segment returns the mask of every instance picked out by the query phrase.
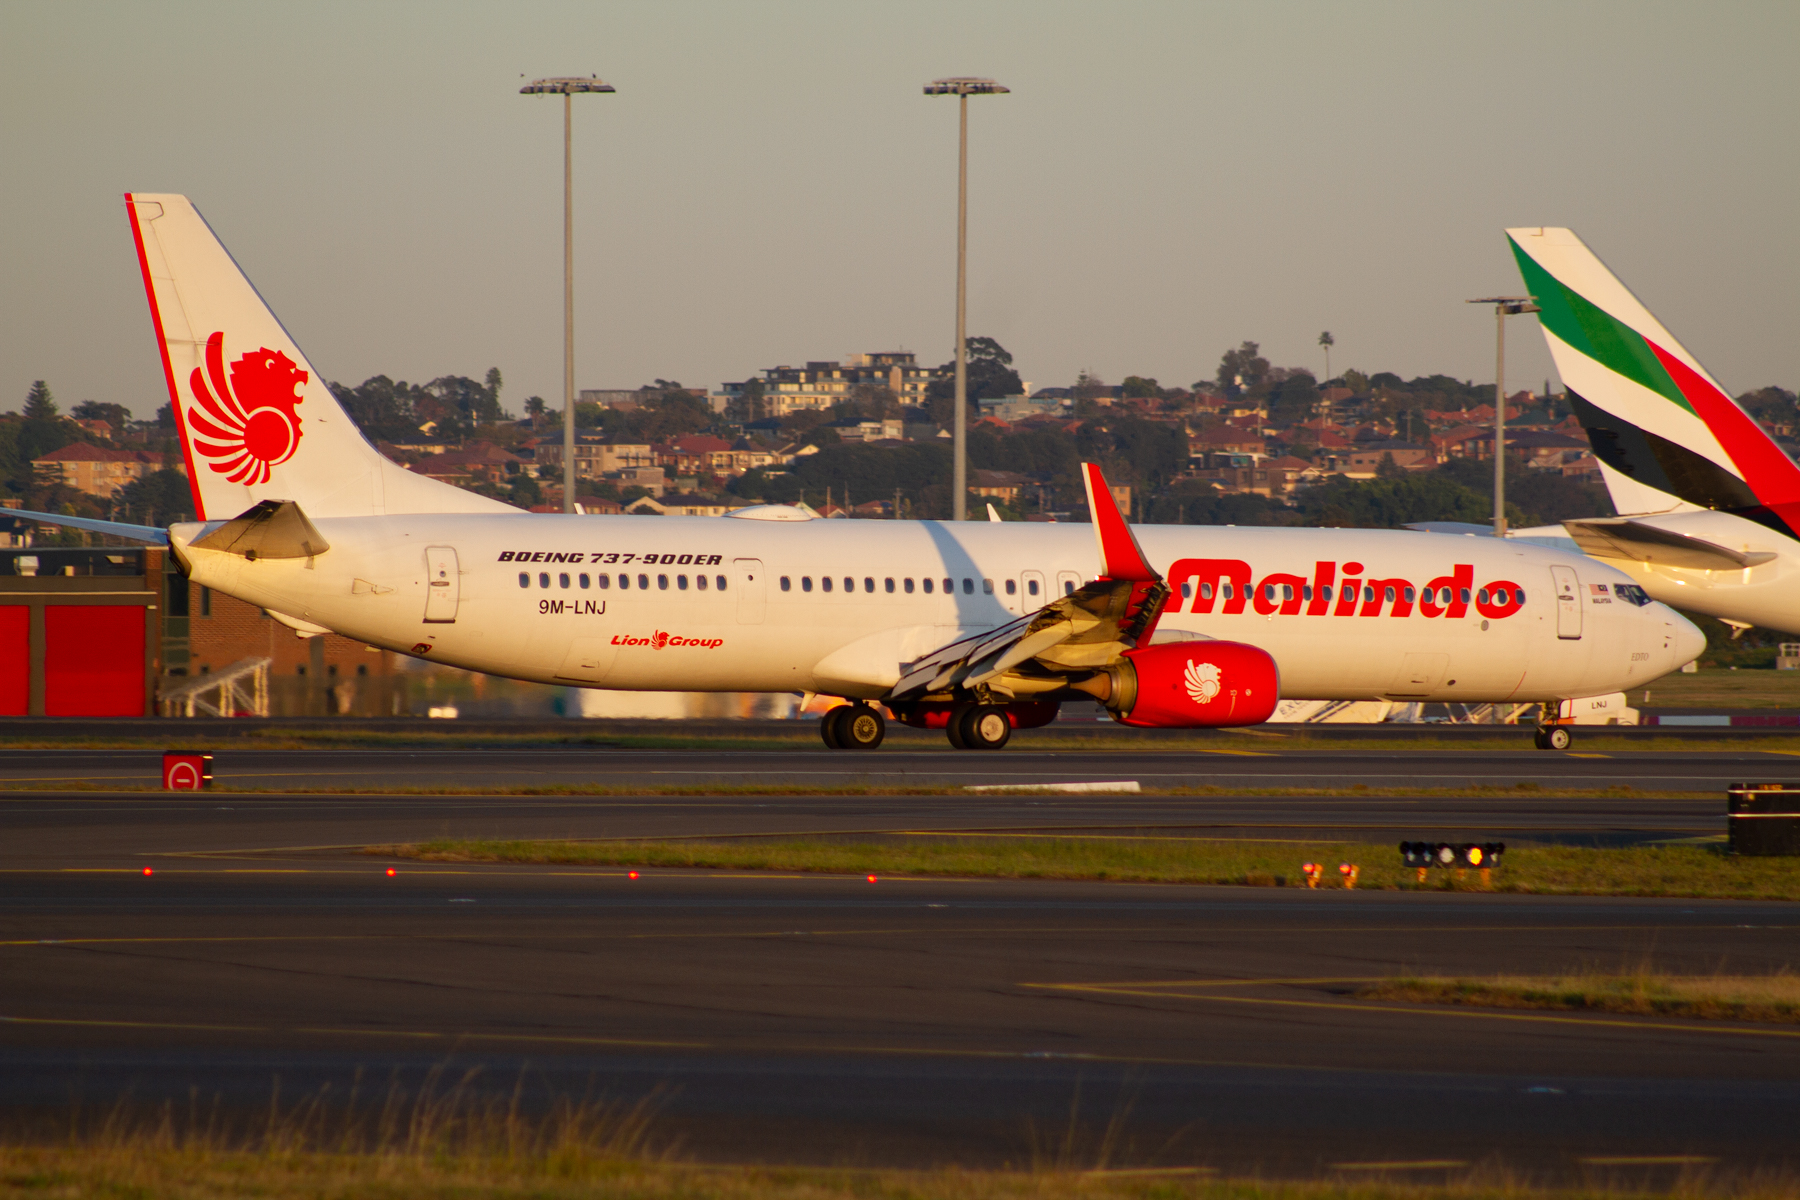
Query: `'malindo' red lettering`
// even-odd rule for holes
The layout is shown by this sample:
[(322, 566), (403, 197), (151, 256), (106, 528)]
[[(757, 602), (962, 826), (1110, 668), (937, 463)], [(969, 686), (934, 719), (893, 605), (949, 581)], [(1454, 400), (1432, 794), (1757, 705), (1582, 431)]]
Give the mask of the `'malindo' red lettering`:
[(611, 640), (611, 645), (631, 647), (647, 647), (657, 650), (668, 648), (689, 648), (714, 649), (722, 645), (723, 638), (692, 638), (669, 634), (663, 631), (657, 631), (646, 637), (623, 634), (614, 636)]
[(1239, 559), (1190, 559), (1177, 560), (1168, 571), (1172, 610), (1206, 614), (1237, 615), (1249, 610), (1264, 616), (1409, 617), (1460, 619), (1475, 613), (1484, 618), (1503, 619), (1521, 611), (1527, 599), (1524, 589), (1510, 580), (1497, 580), (1475, 587), (1471, 564), (1455, 564), (1448, 573), (1418, 584), (1406, 578), (1382, 577), (1357, 562), (1315, 562), (1311, 577), (1277, 571), (1257, 579), (1251, 565)]

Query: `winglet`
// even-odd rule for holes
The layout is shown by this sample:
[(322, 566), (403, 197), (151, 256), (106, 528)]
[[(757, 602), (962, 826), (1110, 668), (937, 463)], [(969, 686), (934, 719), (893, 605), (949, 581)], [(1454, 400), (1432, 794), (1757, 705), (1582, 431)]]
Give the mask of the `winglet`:
[(1158, 581), (1163, 577), (1151, 567), (1122, 515), (1099, 467), (1091, 463), (1082, 463), (1082, 469), (1088, 504), (1098, 544), (1102, 568), (1102, 578), (1149, 582)]

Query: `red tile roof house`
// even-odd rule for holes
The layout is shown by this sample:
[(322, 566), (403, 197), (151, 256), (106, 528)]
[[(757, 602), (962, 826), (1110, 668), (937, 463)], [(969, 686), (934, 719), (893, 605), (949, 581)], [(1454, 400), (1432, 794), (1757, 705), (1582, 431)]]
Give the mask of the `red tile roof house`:
[(466, 449), (433, 456), (409, 469), (433, 478), (451, 482), (473, 479), (493, 483), (503, 483), (518, 472), (524, 460), (490, 443), (480, 443)]
[(32, 460), (34, 475), (40, 483), (65, 485), (96, 497), (110, 498), (117, 489), (162, 467), (162, 455), (158, 452), (103, 448), (84, 442), (77, 442)]
[(1249, 431), (1226, 425), (1191, 433), (1189, 439), (1190, 455), (1195, 457), (1208, 453), (1245, 453), (1261, 456), (1267, 454), (1267, 440), (1260, 432)]

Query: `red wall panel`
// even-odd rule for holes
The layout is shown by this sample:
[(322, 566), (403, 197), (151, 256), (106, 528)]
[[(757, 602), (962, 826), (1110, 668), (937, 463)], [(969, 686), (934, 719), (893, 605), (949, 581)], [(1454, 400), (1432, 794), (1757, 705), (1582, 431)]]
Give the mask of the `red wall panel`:
[(53, 605), (46, 605), (45, 700), (46, 716), (142, 716), (145, 710), (145, 608), (139, 605)]
[(0, 716), (27, 716), (29, 701), (29, 607), (21, 605), (0, 606)]

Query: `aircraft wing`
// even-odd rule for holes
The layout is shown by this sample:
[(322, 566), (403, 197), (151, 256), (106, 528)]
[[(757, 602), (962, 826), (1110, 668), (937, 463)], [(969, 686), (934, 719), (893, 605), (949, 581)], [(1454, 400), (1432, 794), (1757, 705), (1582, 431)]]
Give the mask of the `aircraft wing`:
[(169, 545), (169, 536), (166, 529), (105, 520), (16, 509), (0, 509), (0, 517), (13, 517), (116, 536), (160, 546)]
[(1084, 675), (1115, 662), (1125, 650), (1148, 644), (1169, 594), (1169, 587), (1147, 561), (1113, 499), (1099, 467), (1083, 463), (1084, 479), (1100, 551), (1102, 577), (1028, 615), (989, 631), (957, 641), (902, 667), (902, 676), (885, 699), (903, 701), (952, 690), (982, 688), (1009, 697), (1065, 688), (1073, 675)]
[(1705, 570), (1739, 570), (1771, 561), (1778, 556), (1770, 552), (1737, 551), (1710, 541), (1666, 530), (1628, 518), (1592, 518), (1562, 522), (1569, 536), (1590, 556)]

